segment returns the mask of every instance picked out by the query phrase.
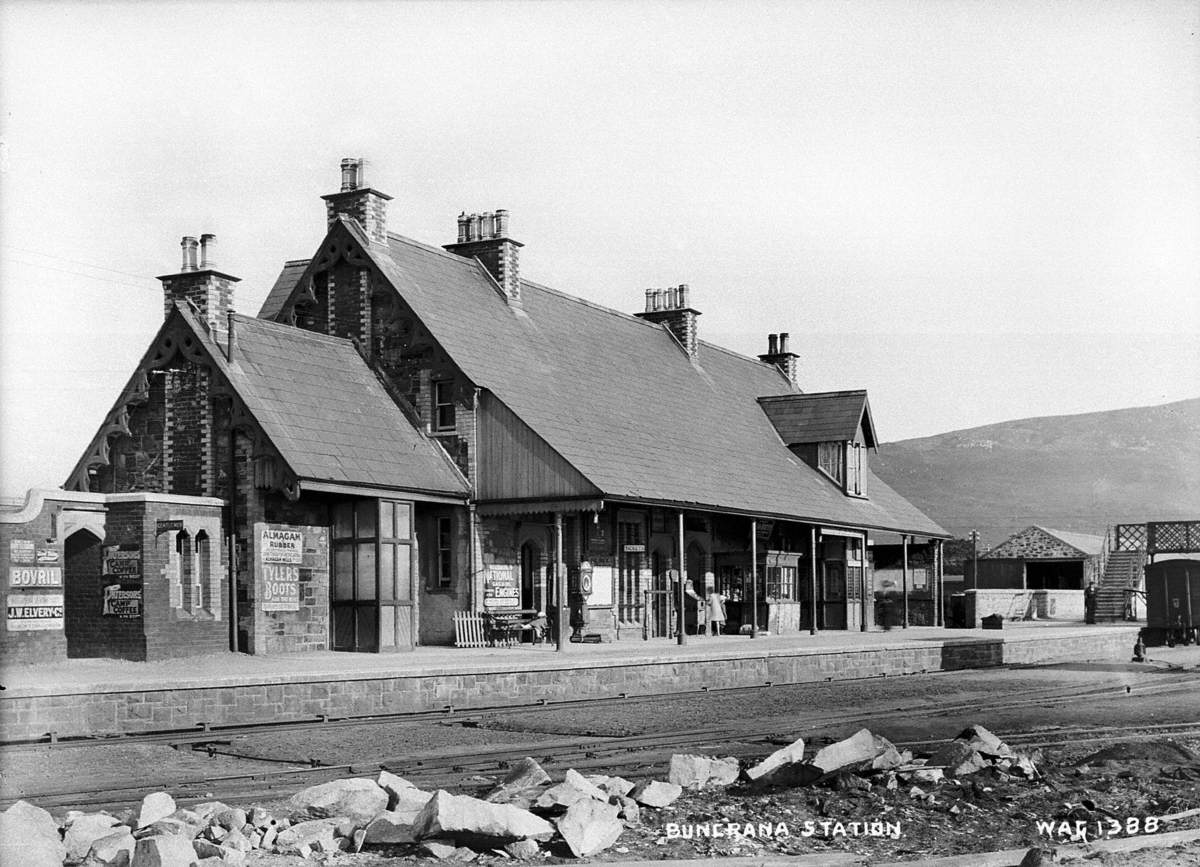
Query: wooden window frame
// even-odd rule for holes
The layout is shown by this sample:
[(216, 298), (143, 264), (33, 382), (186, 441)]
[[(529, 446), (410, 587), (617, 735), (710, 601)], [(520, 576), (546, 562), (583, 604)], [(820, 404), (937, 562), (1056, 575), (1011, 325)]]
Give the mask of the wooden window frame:
[(453, 565), (454, 561), (453, 540), (453, 523), (452, 516), (437, 516), (435, 523), (436, 542), (435, 551), (435, 569), (436, 587), (443, 589), (453, 586)]
[[(433, 382), (433, 427), (435, 432), (442, 433), (454, 432), (456, 428), (456, 409), (453, 398), (453, 382), (449, 380), (438, 380)], [(443, 421), (443, 410), (446, 410), (449, 417), (448, 424)]]

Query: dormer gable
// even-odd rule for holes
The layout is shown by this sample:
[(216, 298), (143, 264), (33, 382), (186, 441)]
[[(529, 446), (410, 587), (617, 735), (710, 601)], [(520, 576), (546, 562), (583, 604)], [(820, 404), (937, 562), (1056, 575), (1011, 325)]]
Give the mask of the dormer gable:
[(869, 492), (865, 489), (866, 449), (877, 447), (876, 434), (865, 389), (822, 393), (790, 394), (757, 398), (758, 402), (786, 446), (799, 458), (826, 477), (848, 496), (867, 497)]

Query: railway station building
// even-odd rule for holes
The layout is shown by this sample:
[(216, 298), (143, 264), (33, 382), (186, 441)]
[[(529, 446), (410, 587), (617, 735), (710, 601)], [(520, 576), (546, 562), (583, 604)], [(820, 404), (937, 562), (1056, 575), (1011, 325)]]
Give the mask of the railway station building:
[[(165, 320), (61, 491), (32, 495), (21, 511), (0, 515), (0, 532), (11, 575), (53, 555), (60, 574), (37, 586), (8, 582), (5, 648), (24, 654), (158, 658), (219, 649), (266, 653), (324, 649), (377, 652), (456, 642), (456, 621), (495, 611), (568, 619), (574, 640), (624, 641), (671, 634), (682, 588), (685, 631), (702, 628), (704, 600), (719, 592), (726, 600), (726, 632), (875, 628), (879, 598), (893, 595), (903, 612), (928, 600), (927, 622), (940, 622), (940, 553), (945, 531), (871, 472), (869, 456), (878, 438), (865, 391), (804, 393), (799, 359), (820, 347), (791, 344), (788, 333), (770, 334), (758, 358), (742, 356), (700, 339), (700, 303), (686, 284), (637, 292), (634, 314), (612, 310), (525, 279), (507, 211), (459, 215), (453, 242), (434, 247), (397, 234), (388, 223), (389, 196), (365, 184), (360, 160), (344, 160), (340, 189), (324, 197), (327, 235), (310, 257), (286, 262), (257, 316), (234, 312), (235, 277), (218, 269), (214, 236), (184, 237), (180, 268), (162, 276)], [(52, 626), (14, 628), (13, 609), (40, 609)], [(878, 558), (895, 578), (879, 586), (872, 571)], [(929, 567), (916, 582), (907, 561), (916, 554)], [(36, 596), (62, 606), (21, 604)]]

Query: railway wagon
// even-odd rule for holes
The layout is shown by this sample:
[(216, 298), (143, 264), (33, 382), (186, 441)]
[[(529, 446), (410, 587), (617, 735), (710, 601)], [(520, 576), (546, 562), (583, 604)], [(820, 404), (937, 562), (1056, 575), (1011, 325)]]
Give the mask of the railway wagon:
[(1162, 561), (1147, 566), (1145, 570), (1147, 625), (1144, 631), (1144, 640), (1147, 645), (1194, 643), (1200, 634), (1200, 559), (1176, 559)]

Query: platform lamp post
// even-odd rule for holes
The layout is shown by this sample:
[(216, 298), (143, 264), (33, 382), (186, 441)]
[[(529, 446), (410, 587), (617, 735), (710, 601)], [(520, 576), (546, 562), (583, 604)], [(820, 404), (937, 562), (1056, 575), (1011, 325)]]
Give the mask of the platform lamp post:
[(973, 529), (970, 534), (972, 545), (972, 560), (973, 564), (972, 579), (972, 589), (978, 590), (978, 546), (979, 534), (977, 530)]

